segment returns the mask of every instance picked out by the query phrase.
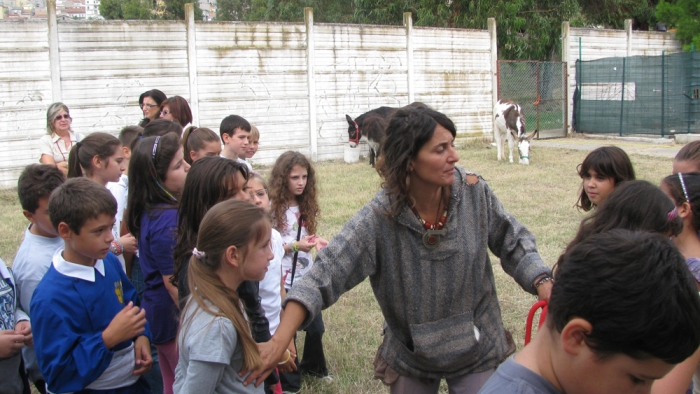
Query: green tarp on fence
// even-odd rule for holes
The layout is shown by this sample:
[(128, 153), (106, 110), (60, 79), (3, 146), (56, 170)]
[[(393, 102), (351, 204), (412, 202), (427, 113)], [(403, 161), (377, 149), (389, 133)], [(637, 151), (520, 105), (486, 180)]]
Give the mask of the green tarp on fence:
[(591, 133), (613, 133), (621, 135), (636, 134), (649, 134), (663, 136), (682, 133), (700, 133), (700, 52), (687, 52), (658, 56), (639, 56), (623, 58), (608, 58), (590, 61), (576, 61), (576, 90), (574, 94), (574, 112), (572, 121), (576, 131)]

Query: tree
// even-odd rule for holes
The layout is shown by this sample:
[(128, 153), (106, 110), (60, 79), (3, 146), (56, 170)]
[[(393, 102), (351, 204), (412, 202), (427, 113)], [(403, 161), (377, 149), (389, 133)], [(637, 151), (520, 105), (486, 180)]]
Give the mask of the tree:
[(676, 28), (676, 38), (683, 44), (683, 50), (688, 51), (695, 47), (700, 48), (700, 0), (678, 0), (672, 3), (661, 0), (656, 9), (656, 15), (659, 20), (666, 23), (670, 27)]
[(194, 20), (203, 20), (203, 14), (198, 1), (194, 0), (164, 0), (165, 6), (163, 17), (164, 19), (179, 20), (184, 20), (185, 17), (184, 6), (187, 3), (194, 3)]
[(251, 0), (251, 8), (245, 15), (244, 20), (253, 21), (276, 21), (299, 22), (304, 21), (304, 7), (312, 7), (314, 10), (314, 21), (324, 23), (346, 23), (353, 22), (353, 0)]
[(245, 20), (245, 15), (250, 9), (251, 5), (249, 0), (217, 0), (216, 21), (240, 21)]
[(577, 0), (414, 0), (355, 0), (355, 22), (363, 23), (402, 24), (403, 12), (413, 12), (414, 26), (427, 26), (486, 29), (488, 17), (495, 17), (497, 24), (499, 57), (507, 59), (540, 60), (553, 60), (559, 51), (560, 43), (561, 22), (566, 20), (573, 21), (574, 26), (583, 22), (579, 19), (580, 9)]
[(101, 16), (108, 20), (119, 19), (124, 19), (122, 10), (121, 5), (122, 0), (102, 0), (99, 5), (99, 11)]
[(106, 19), (144, 20), (153, 19), (154, 17), (153, 3), (149, 0), (102, 0), (99, 5), (100, 15)]

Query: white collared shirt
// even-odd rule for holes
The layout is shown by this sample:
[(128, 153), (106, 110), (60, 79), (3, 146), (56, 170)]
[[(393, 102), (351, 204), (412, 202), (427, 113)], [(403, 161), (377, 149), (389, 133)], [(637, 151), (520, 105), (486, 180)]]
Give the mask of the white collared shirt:
[(56, 251), (53, 257), (53, 265), (56, 270), (63, 275), (74, 278), (80, 279), (91, 282), (95, 282), (95, 271), (99, 272), (104, 278), (105, 274), (105, 269), (103, 259), (96, 260), (95, 266), (86, 266), (70, 262), (65, 260), (62, 255), (63, 250), (65, 249), (61, 248)]

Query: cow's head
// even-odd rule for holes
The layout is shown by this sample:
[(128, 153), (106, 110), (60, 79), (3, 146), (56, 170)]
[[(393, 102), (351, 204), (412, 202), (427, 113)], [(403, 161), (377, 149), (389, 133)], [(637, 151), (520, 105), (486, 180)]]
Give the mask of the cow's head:
[(537, 129), (528, 136), (524, 134), (522, 138), (518, 138), (517, 141), (518, 141), (519, 161), (520, 164), (529, 165), (529, 158), (530, 142), (537, 132)]
[(348, 131), (349, 139), (349, 144), (351, 148), (358, 147), (361, 136), (361, 132), (359, 127), (357, 123), (350, 116), (346, 114), (346, 119), (349, 125)]

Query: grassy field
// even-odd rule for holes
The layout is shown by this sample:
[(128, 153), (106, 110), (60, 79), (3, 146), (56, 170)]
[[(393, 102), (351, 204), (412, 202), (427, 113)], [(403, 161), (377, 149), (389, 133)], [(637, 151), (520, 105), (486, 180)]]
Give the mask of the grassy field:
[[(580, 180), (574, 170), (588, 152), (583, 151), (547, 148), (531, 149), (531, 165), (525, 166), (496, 161), (496, 149), (489, 144), (476, 143), (459, 147), (460, 166), (477, 172), (484, 177), (509, 212), (528, 227), (537, 237), (539, 251), (546, 263), (551, 266), (575, 232), (583, 214), (574, 207), (580, 188)], [(333, 382), (322, 382), (315, 379), (304, 379), (303, 393), (367, 393), (388, 392), (379, 382), (372, 379), (372, 361), (381, 340), (382, 317), (368, 282), (364, 281), (324, 312), (326, 331), (324, 343), (330, 371), (334, 378)], [(380, 178), (364, 159), (360, 163), (326, 162), (316, 164), (321, 193), (322, 218), (319, 234), (330, 240), (351, 216), (372, 198), (380, 187)], [(505, 327), (512, 331), (519, 346), (523, 343), (525, 315), (536, 298), (525, 292), (499, 267), (494, 268)], [(15, 190), (0, 190), (0, 256), (9, 266), (21, 240), (26, 223), (18, 203)], [(648, 180), (656, 184), (671, 171), (671, 160), (633, 154), (631, 158), (639, 178)], [(492, 263), (498, 266), (499, 260), (492, 257)], [(304, 344), (302, 333), (297, 343)]]

